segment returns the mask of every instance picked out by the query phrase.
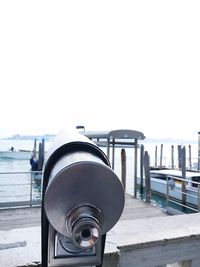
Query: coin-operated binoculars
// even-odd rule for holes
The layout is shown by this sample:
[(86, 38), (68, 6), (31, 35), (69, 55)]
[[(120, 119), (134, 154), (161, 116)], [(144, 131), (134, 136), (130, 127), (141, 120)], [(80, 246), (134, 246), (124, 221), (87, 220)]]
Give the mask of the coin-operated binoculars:
[(104, 250), (106, 234), (115, 224), (120, 217), (124, 206), (124, 191), (121, 183), (116, 175), (110, 167), (108, 159), (98, 146), (81, 134), (63, 132), (57, 136), (54, 144), (49, 152), (44, 166), (42, 190), (42, 267), (69, 266), (90, 266), (92, 265), (101, 266)]

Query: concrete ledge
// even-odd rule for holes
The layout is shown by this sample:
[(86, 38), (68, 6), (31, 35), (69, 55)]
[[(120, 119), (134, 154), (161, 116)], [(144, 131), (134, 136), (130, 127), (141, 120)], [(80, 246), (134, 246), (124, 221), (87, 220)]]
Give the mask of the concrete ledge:
[[(130, 267), (134, 266), (139, 267), (153, 267), (161, 265), (165, 266), (168, 263), (173, 263), (179, 261), (190, 261), (192, 266), (196, 266), (192, 262), (199, 262), (198, 260), (200, 248), (200, 214), (191, 214), (189, 215), (184, 215), (159, 217), (131, 220), (119, 221), (115, 227), (107, 234), (107, 239), (103, 266), (106, 267)], [(40, 244), (40, 226), (35, 227), (23, 228), (14, 229), (9, 231), (0, 231), (0, 266), (5, 267), (27, 266), (31, 267), (39, 266), (41, 257)]]
[(106, 242), (106, 244), (104, 256), (103, 263), (103, 267), (109, 267), (113, 266), (117, 267), (119, 263), (120, 253), (121, 252), (117, 249), (116, 245), (111, 244), (108, 242)]
[(174, 263), (180, 261), (190, 260), (192, 266), (192, 261), (195, 261), (199, 257), (200, 245), (200, 214), (191, 214), (189, 215), (183, 215), (152, 218), (148, 218), (140, 220), (128, 221), (121, 221), (108, 233), (107, 242), (110, 242), (115, 245), (120, 251), (119, 267), (131, 267), (133, 266), (146, 267), (164, 266), (169, 263)]
[(132, 248), (137, 248), (147, 246), (164, 242), (168, 240), (172, 242), (182, 238), (187, 239), (196, 236), (196, 238), (200, 238), (200, 216), (199, 212), (194, 214), (180, 215), (174, 216), (158, 217), (141, 219), (135, 220), (131, 220), (119, 221), (113, 229), (109, 232), (107, 236), (107, 240), (111, 243), (116, 245), (119, 249)]
[[(31, 227), (27, 228), (21, 228), (15, 229), (8, 231), (0, 231), (0, 243), (2, 247), (4, 244), (4, 249), (0, 249), (0, 266), (2, 267), (31, 266), (38, 266), (38, 262), (41, 262), (40, 257), (41, 257), (40, 240), (40, 227)], [(20, 243), (25, 244), (24, 242), (26, 242), (26, 246), (17, 246), (11, 247), (12, 244), (15, 244)]]

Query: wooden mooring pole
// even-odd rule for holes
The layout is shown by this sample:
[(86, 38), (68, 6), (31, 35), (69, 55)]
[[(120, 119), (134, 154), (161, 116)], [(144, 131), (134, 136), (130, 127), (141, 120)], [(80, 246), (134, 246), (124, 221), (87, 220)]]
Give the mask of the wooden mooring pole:
[(37, 139), (35, 137), (34, 141), (33, 154), (33, 158), (36, 158), (37, 154), (36, 156), (37, 144)]
[(144, 174), (143, 176), (144, 161), (144, 145), (141, 145), (140, 152), (140, 195), (143, 200), (143, 186), (144, 188), (143, 179)]
[(145, 181), (146, 197), (146, 202), (149, 203), (150, 203), (151, 199), (151, 188), (150, 173), (150, 159), (147, 151), (145, 151), (144, 156), (144, 165), (145, 177)]
[(157, 161), (158, 163), (157, 158), (157, 144), (155, 147), (155, 167), (157, 167)]
[(45, 148), (45, 142), (44, 138), (42, 138), (42, 142), (39, 143), (39, 148), (38, 163), (38, 170), (41, 171), (43, 167), (44, 160)]
[(182, 167), (182, 161), (181, 163), (182, 157), (182, 149), (181, 145), (178, 145), (177, 149), (178, 147), (178, 169), (180, 170)]
[(121, 178), (122, 184), (124, 188), (125, 193), (126, 191), (126, 153), (125, 149), (121, 149)]
[(172, 144), (171, 149), (171, 168), (174, 169), (174, 147)]
[(160, 168), (162, 168), (162, 164), (163, 154), (163, 144), (161, 144), (160, 155)]
[(189, 145), (189, 170), (192, 170), (192, 164), (191, 151), (191, 145)]

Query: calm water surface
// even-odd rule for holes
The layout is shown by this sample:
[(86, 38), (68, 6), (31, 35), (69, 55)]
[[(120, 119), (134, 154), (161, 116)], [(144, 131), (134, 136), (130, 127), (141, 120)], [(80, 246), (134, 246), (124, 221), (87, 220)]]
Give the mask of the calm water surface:
[[(30, 165), (29, 160), (24, 160), (0, 159), (0, 195), (0, 202), (9, 201), (14, 201), (17, 197), (21, 199), (26, 200), (30, 197), (31, 174), (2, 174), (1, 173), (6, 172), (26, 172), (30, 171)], [(19, 149), (32, 150), (34, 145), (34, 140), (0, 140), (0, 150), (7, 150), (13, 146), (17, 150)], [(134, 150), (129, 148), (130, 149), (126, 149), (127, 163), (127, 192), (133, 195), (134, 160)], [(150, 157), (151, 165), (154, 165), (155, 147), (157, 144), (158, 148), (158, 158), (160, 154), (160, 144), (156, 143), (148, 142), (144, 142), (145, 150), (149, 152)], [(171, 147), (172, 143), (166, 143), (163, 147), (163, 163), (166, 165), (170, 165)], [(118, 176), (121, 177), (121, 149), (116, 149), (115, 158), (115, 171)], [(197, 162), (197, 143), (193, 143), (191, 146), (192, 158), (193, 162)], [(34, 198), (39, 198), (40, 188), (37, 184), (33, 184), (33, 194)], [(176, 148), (178, 144), (174, 142), (174, 155), (175, 159), (178, 157)], [(155, 198), (155, 202), (160, 206), (163, 206), (163, 200)], [(186, 157), (189, 157), (189, 144), (185, 142), (186, 149)], [(45, 142), (45, 150), (48, 150), (52, 143), (53, 142)], [(140, 160), (138, 160), (138, 175), (140, 175)], [(138, 158), (140, 158), (140, 151), (138, 148)], [(106, 152), (106, 148), (102, 148), (103, 151)]]

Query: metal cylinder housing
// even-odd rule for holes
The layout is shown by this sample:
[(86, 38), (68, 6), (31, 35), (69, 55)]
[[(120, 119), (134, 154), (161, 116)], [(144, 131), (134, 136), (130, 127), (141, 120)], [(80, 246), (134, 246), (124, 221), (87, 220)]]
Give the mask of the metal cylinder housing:
[[(124, 206), (124, 191), (120, 181), (115, 173), (95, 151), (95, 145), (90, 145), (92, 141), (88, 141), (89, 149), (82, 149), (82, 138), (78, 147), (76, 139), (76, 149), (63, 153), (61, 157), (57, 159), (48, 171), (50, 174), (48, 184), (45, 191), (44, 198), (44, 209), (47, 217), (52, 226), (60, 233), (65, 236), (72, 238), (74, 243), (81, 248), (86, 248), (94, 246), (98, 240), (100, 236), (106, 233), (113, 227), (120, 217)], [(87, 140), (83, 145), (87, 147)]]

